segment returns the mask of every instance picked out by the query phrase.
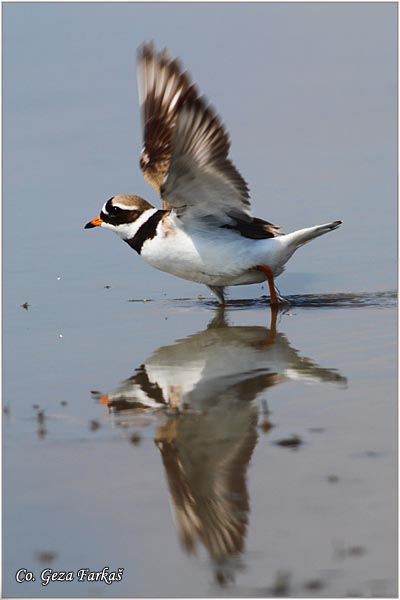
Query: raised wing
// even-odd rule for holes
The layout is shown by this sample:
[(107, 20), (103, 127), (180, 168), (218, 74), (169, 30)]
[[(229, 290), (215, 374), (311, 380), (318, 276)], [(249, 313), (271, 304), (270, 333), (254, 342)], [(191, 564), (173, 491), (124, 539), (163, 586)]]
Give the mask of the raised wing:
[(214, 110), (199, 93), (177, 60), (171, 60), (166, 51), (157, 53), (152, 44), (146, 44), (139, 51), (139, 89), (143, 115), (144, 135), (144, 146), (141, 156), (140, 163), (145, 178), (161, 195), (164, 208), (173, 209), (183, 223), (211, 224), (236, 229), (241, 235), (256, 239), (278, 236), (278, 227), (266, 221), (252, 218), (248, 185), (228, 157), (230, 146), (228, 134)]
[(182, 106), (179, 112), (172, 142), (172, 157), (169, 172), (161, 191), (163, 199), (167, 200), (181, 218), (186, 221), (196, 219), (213, 218), (217, 223), (230, 224), (233, 216), (249, 222), (252, 220), (248, 187), (245, 181), (228, 158), (230, 144), (228, 136), (222, 124), (212, 108), (201, 97)]
[(188, 76), (182, 69), (178, 61), (170, 59), (166, 50), (157, 54), (153, 44), (145, 44), (138, 50), (138, 77), (139, 97), (142, 109), (144, 144), (140, 160), (140, 165), (143, 171), (145, 179), (159, 192), (165, 177), (168, 172), (171, 156), (171, 142), (178, 112), (184, 101), (197, 98), (197, 93)]

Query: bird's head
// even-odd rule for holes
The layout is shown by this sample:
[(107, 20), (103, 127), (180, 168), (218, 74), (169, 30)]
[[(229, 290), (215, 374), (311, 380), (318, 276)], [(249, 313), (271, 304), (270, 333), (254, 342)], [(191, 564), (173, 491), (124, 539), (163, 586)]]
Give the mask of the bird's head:
[(153, 206), (141, 197), (134, 195), (118, 195), (109, 199), (103, 206), (101, 210), (100, 215), (85, 225), (85, 229), (93, 228), (100, 226), (112, 230), (124, 240), (130, 239), (133, 237), (140, 226), (143, 214), (148, 210), (153, 209)]

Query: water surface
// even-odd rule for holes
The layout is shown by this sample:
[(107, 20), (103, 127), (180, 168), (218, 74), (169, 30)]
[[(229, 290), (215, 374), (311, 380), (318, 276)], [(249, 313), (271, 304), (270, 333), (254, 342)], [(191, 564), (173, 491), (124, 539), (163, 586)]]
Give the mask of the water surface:
[[(3, 597), (260, 596), (394, 596), (397, 590), (396, 300), (397, 122), (397, 7), (395, 3), (257, 3), (251, 4), (5, 3), (3, 7)], [(82, 229), (112, 194), (136, 193), (155, 203), (159, 202), (142, 177), (137, 163), (142, 143), (135, 71), (135, 48), (150, 38), (180, 57), (227, 123), (232, 139), (232, 157), (251, 187), (254, 214), (281, 225), (287, 231), (342, 218), (343, 227), (297, 251), (277, 284), (287, 303), (274, 322), (263, 285), (231, 289), (226, 312), (221, 314), (206, 288), (150, 269), (127, 246), (108, 233)], [(124, 568), (122, 582), (76, 581), (77, 569), (102, 570)], [(75, 581), (41, 585), (40, 572), (47, 568), (75, 573)], [(22, 567), (34, 572), (37, 582), (16, 583), (15, 572)]]
[[(345, 595), (394, 595), (396, 587), (396, 418), (395, 309), (391, 295), (385, 301), (372, 295), (368, 301), (355, 298), (345, 306), (303, 308), (300, 303), (273, 319), (266, 305), (220, 311), (203, 301), (191, 300), (119, 304), (125, 328), (96, 327), (72, 357), (69, 349), (82, 334), (78, 330), (52, 340), (53, 366), (36, 361), (36, 376), (28, 372), (18, 383), (18, 393), (8, 400), (4, 424), (4, 475), (9, 485), (4, 499), (6, 548), (4, 586), (9, 596), (198, 596)], [(124, 579), (109, 586), (99, 583), (14, 583), (12, 574), (24, 565), (38, 575), (44, 567), (75, 571), (84, 566), (94, 570), (124, 568)], [(134, 333), (140, 321), (164, 340), (161, 346), (139, 341)], [(32, 335), (28, 322), (35, 322), (35, 310), (19, 308), (20, 334), (27, 342)]]

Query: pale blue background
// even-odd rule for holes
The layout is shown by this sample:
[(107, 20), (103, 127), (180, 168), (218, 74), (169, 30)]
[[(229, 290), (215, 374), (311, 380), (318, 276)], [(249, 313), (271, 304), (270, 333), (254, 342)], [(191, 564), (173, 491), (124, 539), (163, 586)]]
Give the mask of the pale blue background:
[[(97, 595), (112, 596), (213, 595), (226, 593), (211, 586), (207, 560), (189, 560), (180, 549), (170, 512), (164, 471), (154, 441), (154, 425), (144, 430), (141, 447), (135, 448), (113, 426), (104, 408), (93, 401), (89, 390), (112, 391), (159, 347), (204, 329), (214, 315), (213, 306), (195, 299), (207, 289), (151, 269), (128, 247), (107, 231), (82, 229), (111, 195), (134, 192), (157, 204), (155, 193), (143, 180), (138, 164), (142, 140), (136, 84), (136, 48), (144, 41), (153, 39), (179, 57), (217, 109), (231, 133), (233, 160), (251, 186), (254, 214), (281, 225), (286, 231), (342, 218), (342, 228), (306, 246), (293, 257), (278, 284), (282, 294), (369, 293), (396, 289), (397, 235), (397, 3), (257, 3), (253, 4), (3, 3), (3, 402), (10, 409), (3, 426), (3, 594), (28, 597)], [(261, 435), (249, 474), (251, 505), (248, 567), (229, 594), (264, 596), (281, 568), (294, 568), (295, 595), (304, 595), (303, 582), (315, 576), (313, 569), (331, 568), (330, 542), (338, 523), (346, 529), (346, 543), (368, 548), (363, 558), (335, 564), (327, 595), (389, 594), (395, 590), (397, 489), (395, 311), (383, 303), (381, 308), (297, 309), (281, 316), (278, 328), (298, 352), (327, 368), (334, 368), (350, 381), (347, 389), (283, 385), (267, 392), (275, 427), (271, 436), (305, 435), (304, 451), (288, 454)], [(122, 567), (128, 572), (121, 587), (23, 586), (14, 582), (14, 572), (23, 566), (40, 571), (37, 551), (56, 551), (55, 569)], [(268, 325), (270, 313), (264, 305), (228, 311), (228, 320), (243, 325)], [(326, 473), (326, 456), (343, 484), (330, 488), (315, 476)], [(47, 437), (39, 440), (33, 404), (39, 404), (46, 414)], [(259, 285), (232, 289), (233, 298), (257, 297), (266, 292)], [(285, 518), (274, 492), (287, 498), (289, 519)], [(100, 419), (102, 426), (96, 435), (88, 430), (88, 419)], [(314, 506), (322, 510), (324, 531), (314, 524)], [(296, 546), (310, 535), (316, 542), (304, 552)], [(131, 299), (153, 298), (151, 303), (127, 303)], [(312, 437), (311, 427), (322, 427), (325, 433)], [(195, 298), (185, 303), (173, 300), (179, 297)], [(27, 301), (31, 306), (27, 312), (20, 305)]]
[[(395, 3), (223, 4), (72, 4), (7, 4), (3, 4), (3, 182), (5, 283), (14, 274), (13, 284), (21, 294), (32, 290), (30, 277), (68, 270), (98, 271), (108, 283), (129, 284), (142, 297), (162, 292), (194, 295), (206, 289), (151, 270), (107, 231), (83, 231), (82, 226), (97, 214), (103, 202), (116, 193), (137, 193), (157, 204), (156, 194), (143, 179), (137, 163), (142, 143), (136, 84), (136, 47), (151, 38), (181, 58), (202, 90), (216, 106), (232, 136), (232, 158), (251, 186), (254, 213), (282, 226), (285, 231), (342, 218), (343, 228), (301, 250), (289, 264), (288, 272), (277, 282), (282, 292), (354, 292), (393, 289), (396, 284), (397, 80), (396, 47), (397, 7)], [(238, 297), (259, 295), (260, 287), (250, 287), (232, 291)]]

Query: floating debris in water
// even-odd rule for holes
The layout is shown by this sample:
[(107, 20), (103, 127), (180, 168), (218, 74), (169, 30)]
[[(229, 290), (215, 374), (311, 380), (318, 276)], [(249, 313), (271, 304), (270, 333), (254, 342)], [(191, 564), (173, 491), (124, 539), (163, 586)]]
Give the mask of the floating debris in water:
[(54, 560), (58, 558), (58, 554), (56, 552), (50, 551), (44, 550), (46, 551), (36, 551), (34, 555), (37, 561), (41, 562), (46, 564), (54, 562)]
[(67, 401), (63, 400), (61, 402), (60, 400), (60, 405), (63, 406), (67, 406), (68, 402), (67, 404)]
[(309, 428), (308, 431), (312, 433), (321, 433), (325, 432), (325, 428), (321, 427), (312, 427), (314, 428)]
[(357, 557), (362, 556), (366, 553), (366, 549), (364, 547), (357, 545), (349, 547), (347, 551), (349, 556), (353, 556)]
[(35, 411), (36, 410), (40, 408), (41, 407), (37, 404), (33, 404), (32, 407)]
[(131, 436), (130, 438), (130, 442), (134, 445), (136, 446), (140, 444), (141, 440), (141, 437), (139, 433), (138, 432), (134, 432)]
[(229, 567), (225, 568), (224, 566), (220, 566), (215, 570), (214, 575), (214, 579), (217, 584), (222, 588), (227, 587), (229, 584), (234, 582), (234, 576), (232, 572), (230, 572)]
[(371, 458), (376, 458), (380, 456), (381, 454), (379, 452), (371, 450), (364, 452), (364, 454), (365, 456)]
[(339, 481), (339, 477), (336, 475), (330, 475), (327, 477), (327, 481), (330, 483), (337, 483)]
[(316, 592), (322, 590), (325, 586), (324, 582), (322, 580), (316, 579), (312, 579), (304, 583), (304, 589), (311, 592)]
[(336, 547), (335, 552), (336, 557), (343, 559), (349, 557), (359, 557), (363, 556), (366, 552), (366, 548), (360, 545), (353, 545), (346, 547), (342, 546), (340, 547)]
[(61, 276), (57, 276), (57, 280), (60, 281), (61, 280)]
[(109, 289), (112, 287), (109, 285), (105, 285), (104, 287), (105, 289)]
[(90, 431), (97, 431), (100, 427), (100, 423), (96, 420), (91, 420), (89, 423), (89, 427)]
[(297, 448), (304, 443), (299, 436), (295, 435), (293, 435), (293, 436), (289, 438), (284, 438), (274, 443), (279, 446), (284, 447)]
[(59, 338), (63, 338), (63, 334), (59, 334)]
[(142, 302), (144, 303), (154, 301), (153, 299), (149, 299), (145, 298), (143, 299), (129, 299), (128, 302), (132, 302), (133, 303), (138, 302)]
[(37, 414), (37, 419), (39, 424), (44, 424), (45, 420), (45, 415), (44, 410), (39, 410)]
[(10, 414), (10, 410), (9, 406), (5, 405), (3, 408), (3, 414), (8, 415)]
[(28, 310), (31, 305), (27, 302), (24, 302), (24, 303), (20, 305), (20, 306), (26, 310)]
[(290, 573), (285, 571), (279, 571), (276, 575), (275, 580), (270, 590), (272, 596), (289, 596), (290, 584)]
[(37, 431), (37, 432), (39, 439), (43, 439), (45, 438), (47, 434), (47, 430), (45, 426), (44, 425), (40, 425)]
[(264, 433), (268, 433), (271, 429), (275, 427), (268, 418), (265, 418), (260, 424), (260, 428)]

